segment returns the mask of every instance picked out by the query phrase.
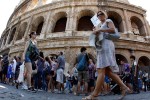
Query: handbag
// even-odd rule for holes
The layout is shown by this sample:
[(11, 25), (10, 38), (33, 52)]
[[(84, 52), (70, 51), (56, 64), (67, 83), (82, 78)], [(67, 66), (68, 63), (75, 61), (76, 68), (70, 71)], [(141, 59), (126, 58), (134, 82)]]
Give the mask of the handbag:
[[(106, 34), (105, 38), (109, 40), (118, 40), (120, 38), (120, 34), (116, 28), (115, 27), (115, 32), (114, 33), (110, 33)], [(108, 29), (109, 27), (108, 26), (108, 22), (106, 22)]]
[(19, 75), (17, 81), (17, 82), (21, 83), (19, 82), (24, 82), (24, 69), (25, 71), (24, 66), (25, 66), (24, 63), (25, 63), (24, 61), (20, 67)]
[(30, 62), (32, 63), (32, 75), (38, 74), (37, 73), (37, 66), (35, 62), (34, 61)]
[(120, 38), (120, 34), (116, 28), (115, 29), (115, 33), (110, 33), (106, 34), (106, 37), (104, 38), (111, 40), (118, 40)]

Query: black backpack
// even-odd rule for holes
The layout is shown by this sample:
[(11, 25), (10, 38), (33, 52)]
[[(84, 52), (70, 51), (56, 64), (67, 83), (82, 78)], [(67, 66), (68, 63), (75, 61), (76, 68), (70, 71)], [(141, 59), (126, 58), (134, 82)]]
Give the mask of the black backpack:
[[(29, 57), (30, 57), (31, 61), (35, 61), (39, 58), (40, 54), (38, 49), (34, 44), (33, 47), (31, 49)], [(31, 41), (30, 43), (32, 43)]]

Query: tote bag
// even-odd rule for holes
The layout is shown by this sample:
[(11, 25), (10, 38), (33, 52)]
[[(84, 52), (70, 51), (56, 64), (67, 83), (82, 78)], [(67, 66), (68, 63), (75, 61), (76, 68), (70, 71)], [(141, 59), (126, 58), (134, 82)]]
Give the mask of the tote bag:
[(24, 61), (20, 67), (20, 69), (18, 79), (17, 81), (20, 83), (24, 81)]

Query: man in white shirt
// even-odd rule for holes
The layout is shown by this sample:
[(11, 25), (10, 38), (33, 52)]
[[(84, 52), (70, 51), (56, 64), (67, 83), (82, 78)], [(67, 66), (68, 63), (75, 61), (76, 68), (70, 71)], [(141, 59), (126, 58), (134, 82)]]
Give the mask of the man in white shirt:
[(13, 61), (13, 63), (14, 61), (12, 70), (13, 74), (13, 80), (15, 84), (15, 73), (17, 64), (17, 60), (16, 62), (17, 58), (18, 57), (14, 56)]

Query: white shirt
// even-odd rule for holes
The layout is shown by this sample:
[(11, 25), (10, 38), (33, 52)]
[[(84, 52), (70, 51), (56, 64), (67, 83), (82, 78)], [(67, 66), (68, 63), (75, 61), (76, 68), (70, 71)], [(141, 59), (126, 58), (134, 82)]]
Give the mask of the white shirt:
[(16, 69), (16, 67), (17, 63), (15, 59), (13, 59), (14, 64), (13, 62), (13, 68), (12, 72), (15, 73)]

